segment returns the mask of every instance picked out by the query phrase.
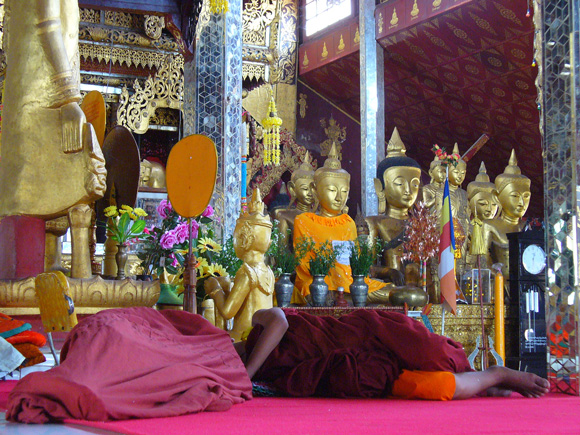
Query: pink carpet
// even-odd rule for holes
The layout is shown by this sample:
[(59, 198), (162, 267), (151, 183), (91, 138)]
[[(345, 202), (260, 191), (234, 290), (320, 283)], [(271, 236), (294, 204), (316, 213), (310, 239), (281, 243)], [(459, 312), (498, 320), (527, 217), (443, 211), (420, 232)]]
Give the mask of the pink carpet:
[[(360, 400), (324, 399), (257, 398), (242, 404), (233, 406), (229, 411), (187, 415), (178, 417), (120, 421), (105, 423), (70, 420), (66, 423), (95, 427), (124, 434), (145, 435), (155, 434), (174, 435), (225, 433), (248, 434), (264, 433), (271, 434), (358, 433), (368, 435), (377, 433), (410, 434), (424, 433), (429, 434), (580, 434), (580, 397), (557, 394), (551, 394), (541, 399), (527, 399), (515, 394), (509, 398), (478, 398), (462, 401), (448, 402), (410, 401), (383, 399)], [(15, 380), (0, 382), (0, 408), (5, 409), (8, 394), (15, 384)]]

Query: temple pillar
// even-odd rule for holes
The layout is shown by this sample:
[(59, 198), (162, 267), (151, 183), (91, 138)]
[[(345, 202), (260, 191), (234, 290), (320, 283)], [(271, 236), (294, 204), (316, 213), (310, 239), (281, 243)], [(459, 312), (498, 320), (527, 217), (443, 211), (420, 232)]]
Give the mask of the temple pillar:
[(383, 50), (376, 41), (375, 32), (375, 22), (374, 13), (368, 13), (375, 10), (375, 0), (359, 0), (360, 62), (360, 97), (361, 131), (361, 208), (364, 216), (378, 215), (378, 201), (374, 188), (374, 180), (376, 173), (377, 163), (385, 158), (384, 103), (384, 73)]
[(212, 200), (216, 213), (222, 220), (223, 235), (227, 237), (232, 234), (241, 206), (241, 161), (242, 133), (241, 129), (242, 99), (242, 0), (228, 0), (228, 13), (213, 15), (208, 10), (208, 2), (205, 3), (197, 25), (196, 50), (194, 61), (185, 64), (185, 109), (184, 134), (203, 134), (209, 137), (215, 142), (218, 154), (218, 171), (214, 196)]
[(541, 114), (540, 119), (543, 135), (546, 242), (548, 256), (546, 286), (546, 314), (548, 346), (548, 373), (552, 390), (576, 395), (580, 394), (579, 342), (576, 327), (579, 320), (579, 272), (578, 255), (580, 247), (578, 243), (579, 236), (580, 176), (578, 164), (580, 160), (580, 104), (578, 92), (580, 86), (580, 0), (547, 0), (539, 6), (537, 1), (534, 19), (536, 26), (535, 56), (539, 67), (539, 74), (537, 79)]

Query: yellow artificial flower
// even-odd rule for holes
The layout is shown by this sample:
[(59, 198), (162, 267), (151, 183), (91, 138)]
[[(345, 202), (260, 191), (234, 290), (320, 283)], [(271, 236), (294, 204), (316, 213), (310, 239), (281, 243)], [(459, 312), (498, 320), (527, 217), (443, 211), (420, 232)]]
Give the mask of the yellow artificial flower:
[(133, 211), (136, 215), (140, 217), (145, 217), (149, 215), (141, 208), (135, 208)]
[(221, 250), (221, 246), (216, 242), (210, 238), (201, 238), (198, 240), (197, 249), (202, 253), (209, 251), (216, 252), (220, 252)]
[(204, 278), (204, 277), (208, 276), (208, 271), (209, 265), (207, 259), (198, 256), (197, 261), (196, 267), (197, 269), (197, 273), (200, 278)]
[(134, 213), (130, 211), (128, 211), (129, 215), (131, 220), (136, 221), (138, 218), (138, 216)]
[(213, 264), (208, 267), (207, 271), (209, 275), (216, 277), (221, 277), (228, 276), (228, 274), (224, 267), (218, 264)]
[(133, 208), (125, 204), (124, 203), (121, 207), (121, 209), (126, 211), (128, 212), (132, 212), (133, 210)]
[(117, 207), (113, 205), (104, 209), (105, 216), (108, 217), (114, 217), (118, 216), (118, 214)]
[(119, 216), (125, 215), (123, 214), (127, 213), (127, 211), (123, 209), (120, 209), (118, 210)]

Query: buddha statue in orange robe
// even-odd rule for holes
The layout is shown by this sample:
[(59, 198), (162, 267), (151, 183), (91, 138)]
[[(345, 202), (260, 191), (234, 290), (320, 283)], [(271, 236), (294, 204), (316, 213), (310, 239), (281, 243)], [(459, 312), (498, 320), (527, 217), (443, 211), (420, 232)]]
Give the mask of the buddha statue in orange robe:
[[(318, 246), (327, 241), (331, 241), (334, 248), (339, 247), (341, 253), (334, 267), (326, 277), (325, 281), (328, 285), (330, 290), (335, 290), (339, 287), (343, 287), (349, 293), (349, 287), (353, 280), (349, 260), (350, 249), (357, 236), (356, 222), (348, 215), (343, 213), (350, 190), (350, 174), (342, 168), (337, 156), (336, 149), (333, 144), (323, 167), (317, 169), (314, 175), (315, 192), (320, 205), (320, 210), (317, 214), (308, 212), (298, 215), (294, 222), (294, 246), (295, 248), (302, 238), (311, 238)], [(301, 262), (296, 271), (297, 275), (295, 285), (297, 291), (304, 296), (309, 295), (309, 285), (313, 281), (308, 269), (309, 253)], [(385, 286), (385, 283), (367, 279), (366, 281), (369, 286), (369, 292), (373, 292)]]

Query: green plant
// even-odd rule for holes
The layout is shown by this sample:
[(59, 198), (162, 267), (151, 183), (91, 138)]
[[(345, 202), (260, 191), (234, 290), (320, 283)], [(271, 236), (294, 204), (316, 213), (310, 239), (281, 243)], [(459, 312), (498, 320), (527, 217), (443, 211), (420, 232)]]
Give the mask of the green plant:
[(111, 233), (110, 237), (120, 245), (123, 245), (132, 240), (140, 237), (143, 235), (145, 227), (145, 221), (139, 218), (147, 216), (146, 212), (140, 208), (133, 208), (127, 205), (123, 205), (119, 210), (116, 206), (110, 206), (105, 209), (105, 215), (110, 218), (107, 223), (107, 230)]
[(337, 257), (340, 253), (340, 249), (335, 249), (330, 241), (327, 241), (317, 247), (315, 243), (312, 252), (312, 258), (309, 259), (309, 271), (312, 276), (319, 275), (326, 276), (335, 265)]
[(229, 276), (234, 277), (239, 269), (244, 262), (236, 256), (233, 244), (233, 236), (230, 236), (223, 245), (221, 250), (218, 254), (216, 258), (216, 262), (220, 264), (224, 267), (227, 272)]
[(350, 253), (350, 264), (353, 276), (368, 276), (371, 267), (376, 259), (377, 253), (381, 251), (381, 246), (378, 241), (373, 244), (368, 240), (359, 237), (355, 241)]
[(287, 230), (286, 238), (284, 238), (278, 227), (278, 221), (274, 219), (271, 240), (271, 244), (266, 254), (268, 261), (276, 277), (277, 277), (284, 273), (293, 273), (307, 253), (309, 251), (299, 250), (295, 250), (295, 253), (291, 252), (285, 241), (291, 238), (291, 229)]

